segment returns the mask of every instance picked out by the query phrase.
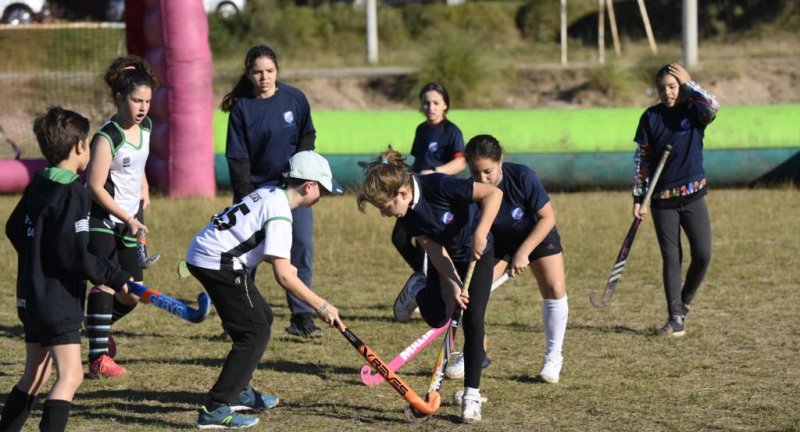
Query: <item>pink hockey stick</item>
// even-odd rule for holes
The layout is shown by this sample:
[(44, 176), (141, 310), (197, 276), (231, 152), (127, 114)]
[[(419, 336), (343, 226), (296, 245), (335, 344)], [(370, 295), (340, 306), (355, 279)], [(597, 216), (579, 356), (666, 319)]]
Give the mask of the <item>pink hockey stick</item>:
[[(420, 352), (436, 338), (447, 330), (450, 325), (449, 322), (438, 328), (432, 328), (413, 342), (391, 361), (388, 366), (391, 370), (396, 371)], [(363, 383), (368, 386), (372, 387), (382, 383), (384, 380), (383, 376), (379, 374), (369, 365), (364, 365), (361, 370), (360, 376)], [(505, 271), (492, 285), (491, 290), (492, 292), (509, 279), (509, 274)]]
[[(423, 349), (441, 334), (447, 330), (450, 324), (448, 320), (446, 324), (438, 328), (432, 328), (413, 342), (397, 356), (391, 360), (388, 366), (391, 370), (396, 371)], [(370, 365), (364, 365), (361, 370), (361, 381), (366, 385), (372, 387), (384, 382), (384, 377), (376, 372)]]

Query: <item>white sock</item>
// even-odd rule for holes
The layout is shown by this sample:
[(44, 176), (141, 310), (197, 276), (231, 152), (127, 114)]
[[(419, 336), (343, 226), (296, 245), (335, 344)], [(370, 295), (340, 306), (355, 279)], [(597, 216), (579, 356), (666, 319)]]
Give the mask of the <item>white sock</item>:
[(481, 396), (478, 388), (465, 387), (464, 396), (466, 397), (468, 396), (472, 398), (476, 398), (480, 399)]
[(543, 313), (542, 317), (546, 343), (546, 353), (556, 352), (561, 353), (568, 319), (569, 309), (567, 295), (560, 299), (544, 299), (543, 304)]

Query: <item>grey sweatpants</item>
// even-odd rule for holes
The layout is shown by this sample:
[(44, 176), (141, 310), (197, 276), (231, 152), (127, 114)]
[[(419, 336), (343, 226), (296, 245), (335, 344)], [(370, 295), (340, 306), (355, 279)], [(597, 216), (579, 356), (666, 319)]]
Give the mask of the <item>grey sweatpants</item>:
[[(711, 260), (711, 231), (709, 214), (705, 199), (704, 197), (676, 208), (651, 208), (657, 238), (659, 243), (662, 259), (662, 266), (664, 285), (669, 314), (671, 316), (681, 315), (681, 304), (690, 304), (705, 276)], [(680, 232), (682, 228), (690, 244), (691, 258), (690, 263), (683, 286), (681, 288), (681, 274), (682, 252)]]

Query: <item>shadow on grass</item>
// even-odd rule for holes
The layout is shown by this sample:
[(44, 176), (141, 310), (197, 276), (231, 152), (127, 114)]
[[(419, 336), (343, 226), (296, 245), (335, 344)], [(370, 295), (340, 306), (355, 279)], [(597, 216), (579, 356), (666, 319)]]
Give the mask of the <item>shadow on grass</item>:
[(15, 338), (19, 338), (24, 336), (24, 331), (23, 327), (20, 323), (19, 325), (0, 325), (0, 332), (2, 332), (3, 336), (11, 339)]
[[(78, 402), (73, 407), (72, 416), (88, 420), (101, 420), (107, 424), (111, 423), (125, 424), (149, 425), (172, 429), (195, 429), (195, 424), (162, 420), (168, 415), (179, 413), (185, 413), (192, 410), (184, 405), (189, 404), (199, 407), (205, 400), (205, 393), (181, 391), (146, 391), (125, 389), (127, 390), (101, 390), (80, 392), (80, 399), (86, 401), (95, 400), (104, 402), (101, 406), (85, 404)], [(151, 402), (157, 402), (165, 405), (155, 405)], [(183, 405), (176, 405), (178, 401)]]
[(568, 330), (583, 330), (591, 332), (611, 334), (611, 333), (622, 334), (632, 334), (642, 336), (649, 336), (653, 334), (652, 329), (637, 329), (621, 325), (607, 326), (595, 326), (579, 324), (573, 325), (573, 324), (568, 325)]
[(282, 410), (297, 411), (299, 415), (307, 416), (312, 415), (343, 420), (356, 421), (362, 423), (377, 423), (382, 424), (386, 423), (407, 424), (408, 422), (403, 418), (387, 416), (387, 412), (392, 412), (384, 408), (378, 408), (360, 405), (356, 405), (339, 403), (325, 403), (307, 404), (287, 402), (282, 401), (279, 407)]

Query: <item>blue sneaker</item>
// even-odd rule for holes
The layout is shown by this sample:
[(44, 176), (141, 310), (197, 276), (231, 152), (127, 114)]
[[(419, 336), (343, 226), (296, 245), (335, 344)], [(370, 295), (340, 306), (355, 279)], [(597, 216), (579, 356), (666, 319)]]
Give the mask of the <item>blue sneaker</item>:
[(278, 405), (279, 401), (278, 397), (258, 392), (253, 389), (252, 385), (248, 384), (246, 388), (240, 393), (238, 401), (230, 406), (231, 411), (235, 412), (249, 410), (256, 410), (260, 411), (272, 408)]
[(204, 407), (200, 408), (197, 423), (197, 428), (202, 429), (231, 429), (248, 428), (256, 425), (259, 421), (259, 417), (241, 415), (236, 413), (228, 405), (224, 405), (210, 412)]

